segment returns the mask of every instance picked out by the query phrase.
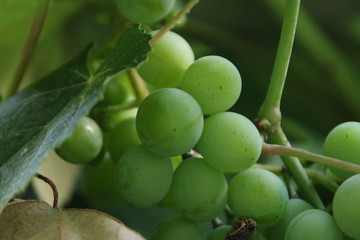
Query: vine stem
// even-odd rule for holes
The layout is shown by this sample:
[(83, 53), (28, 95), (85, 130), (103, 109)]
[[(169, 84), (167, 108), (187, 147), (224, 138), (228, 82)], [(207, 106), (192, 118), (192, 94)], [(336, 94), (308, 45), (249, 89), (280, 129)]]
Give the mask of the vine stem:
[(51, 188), (53, 192), (53, 198), (54, 196), (53, 204), (53, 208), (56, 208), (58, 204), (58, 191), (56, 186), (55, 183), (48, 178), (38, 173), (36, 176), (38, 178), (42, 180), (48, 184)]
[[(339, 186), (335, 181), (321, 172), (313, 169), (307, 168), (305, 168), (305, 170), (310, 179), (319, 183), (332, 192), (335, 193), (337, 189)], [(284, 167), (282, 166), (277, 165), (261, 164), (255, 164), (251, 167), (254, 168), (259, 168), (267, 170), (272, 172), (275, 174), (279, 175), (283, 173), (284, 171)]]
[[(297, 38), (303, 46), (312, 57), (322, 68), (327, 69), (329, 76), (323, 84), (328, 84), (329, 78), (336, 84), (339, 90), (343, 93), (342, 97), (347, 100), (348, 104), (357, 115), (360, 116), (360, 100), (359, 89), (360, 85), (359, 78), (359, 74), (353, 63), (344, 55), (336, 44), (329, 37), (310, 14), (304, 8), (299, 14), (299, 19), (298, 36)], [(263, 1), (277, 16), (281, 16), (283, 1), (269, 1)]]
[(171, 30), (174, 26), (180, 19), (182, 17), (188, 13), (199, 1), (200, 0), (190, 0), (190, 1), (186, 3), (182, 9), (168, 22), (155, 34), (153, 38), (150, 42), (150, 46), (151, 44), (152, 46), (167, 32)]
[[(266, 97), (259, 111), (258, 119), (258, 124), (259, 128), (264, 130), (265, 134), (271, 132), (271, 140), (277, 144), (290, 146), (289, 142), (281, 128), (281, 115), (280, 106), (282, 94), (284, 87), (292, 50), (296, 29), (300, 6), (300, 0), (287, 0), (281, 34), (275, 61), (271, 78)], [(290, 156), (282, 156), (283, 162), (298, 186), (305, 199), (315, 207), (319, 209), (326, 209), (305, 171), (298, 158)]]
[(281, 121), (280, 104), (283, 90), (285, 83), (287, 73), (291, 55), (294, 40), (296, 29), (300, 5), (300, 0), (288, 0), (287, 3), (284, 17), (282, 29), (279, 43), (275, 61), (270, 83), (266, 97), (260, 109), (259, 114), (259, 119), (266, 119), (273, 125)]
[(286, 146), (274, 144), (263, 143), (262, 148), (262, 154), (267, 155), (293, 156), (294, 157), (305, 159), (311, 161), (342, 169), (357, 173), (360, 173), (360, 165), (349, 162), (343, 161), (333, 158), (318, 154), (299, 149), (288, 146)]
[(130, 68), (127, 72), (131, 81), (131, 83), (138, 101), (141, 102), (149, 95), (149, 91), (144, 81), (136, 69), (137, 68)]
[[(305, 170), (300, 161), (297, 157), (289, 155), (280, 155), (286, 167), (295, 181), (299, 188), (299, 192), (303, 195), (303, 198), (316, 208), (321, 209), (326, 209), (314, 187)], [(283, 131), (281, 127), (277, 125), (277, 127), (271, 136), (272, 141), (277, 144), (290, 147), (290, 144)], [(264, 150), (264, 154), (267, 152)]]
[(15, 94), (18, 90), (22, 80), (25, 72), (30, 61), (35, 48), (37, 42), (43, 27), (46, 17), (49, 4), (49, 0), (39, 0), (38, 5), (36, 12), (30, 32), (26, 41), (23, 48), (22, 55), (20, 62), (16, 69), (14, 77), (10, 84), (9, 88), (6, 94), (5, 99), (6, 99)]

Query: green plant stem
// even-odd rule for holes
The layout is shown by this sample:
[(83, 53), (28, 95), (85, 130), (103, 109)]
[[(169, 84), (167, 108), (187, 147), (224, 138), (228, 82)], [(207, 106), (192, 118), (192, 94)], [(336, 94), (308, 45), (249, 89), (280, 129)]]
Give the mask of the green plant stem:
[(317, 182), (322, 185), (333, 193), (335, 193), (339, 186), (335, 181), (328, 177), (323, 173), (319, 171), (317, 171), (313, 169), (305, 168), (306, 172), (310, 179)]
[(20, 62), (16, 69), (14, 76), (7, 91), (5, 98), (6, 99), (15, 94), (18, 90), (22, 80), (25, 72), (30, 61), (35, 48), (37, 42), (43, 27), (46, 17), (49, 4), (49, 0), (39, 0), (38, 5), (36, 12), (30, 32), (26, 41), (23, 48), (22, 55)]
[[(300, 0), (287, 0), (285, 8), (285, 12), (281, 34), (277, 53), (268, 91), (265, 99), (259, 111), (259, 127), (262, 128), (267, 134), (269, 130), (273, 133), (271, 135), (273, 143), (290, 146), (290, 145), (285, 135), (280, 126), (281, 118), (280, 106), (282, 94), (285, 83), (286, 77), (291, 55), (296, 28), (300, 5)], [(326, 209), (300, 162), (296, 157), (286, 156), (282, 156), (285, 165), (298, 186), (305, 199), (311, 203), (315, 207), (321, 209)]]
[(288, 0), (286, 7), (283, 23), (280, 39), (276, 57), (268, 91), (265, 99), (260, 109), (259, 114), (259, 119), (265, 119), (270, 122), (273, 126), (281, 121), (280, 104), (287, 73), (291, 55), (295, 35), (298, 16), (300, 5), (300, 0)]
[(292, 182), (292, 178), (290, 174), (286, 168), (282, 168), (282, 175), (284, 179), (284, 181), (288, 190), (289, 198), (298, 198), (299, 196), (296, 191), (294, 183)]
[[(337, 189), (339, 185), (332, 179), (325, 174), (319, 171), (313, 169), (305, 168), (305, 170), (310, 179), (317, 182), (322, 185), (329, 190), (334, 193)], [(275, 174), (279, 175), (283, 173), (284, 172), (284, 168), (285, 167), (276, 165), (260, 164), (255, 164), (251, 167), (254, 168), (259, 168), (267, 170), (272, 172)]]
[(271, 144), (263, 143), (262, 154), (267, 155), (271, 155), (290, 156), (300, 158), (311, 161), (342, 169), (357, 173), (360, 173), (360, 165), (349, 162), (343, 161), (333, 158), (318, 154), (299, 149), (294, 148), (289, 146), (284, 146), (275, 144)]
[(127, 72), (131, 81), (131, 83), (138, 101), (138, 102), (142, 102), (149, 94), (149, 91), (146, 85), (146, 84), (135, 68), (130, 68)]
[[(303, 196), (303, 198), (313, 205), (316, 208), (321, 209), (325, 209), (325, 207), (306, 173), (306, 172), (298, 158), (288, 154), (275, 154), (280, 155), (287, 169), (288, 169), (299, 188), (299, 190)], [(277, 127), (275, 131), (273, 132), (271, 137), (273, 142), (280, 145), (285, 148), (285, 146), (291, 147), (284, 133), (280, 127)], [(263, 154), (267, 155), (267, 146), (265, 142), (263, 145)]]
[[(297, 39), (298, 39), (300, 44), (309, 52), (317, 63), (329, 73), (328, 76), (337, 86), (339, 91), (342, 92), (342, 97), (346, 100), (348, 104), (357, 115), (360, 116), (360, 99), (359, 88), (360, 90), (359, 72), (354, 66), (339, 49), (334, 42), (332, 42), (323, 30), (319, 26), (313, 18), (303, 8), (299, 14), (299, 19)], [(266, 1), (264, 3), (268, 4), (269, 8), (279, 17), (281, 17), (284, 1), (280, 0)], [(328, 79), (323, 84), (329, 84)]]
[(170, 31), (179, 20), (182, 16), (186, 15), (199, 1), (200, 0), (189, 0), (184, 6), (175, 16), (158, 31), (150, 42), (150, 45), (153, 46), (166, 32)]

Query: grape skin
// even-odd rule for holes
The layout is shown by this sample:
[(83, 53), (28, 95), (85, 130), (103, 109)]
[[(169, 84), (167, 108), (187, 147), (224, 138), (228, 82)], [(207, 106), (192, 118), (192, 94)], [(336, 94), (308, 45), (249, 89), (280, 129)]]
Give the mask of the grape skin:
[(273, 173), (263, 169), (249, 169), (239, 173), (233, 178), (229, 184), (229, 205), (235, 215), (239, 217), (247, 216), (254, 220), (259, 225), (272, 225), (280, 221), (285, 216), (287, 203), (289, 199), (286, 187), (279, 177), (274, 174)]
[[(194, 54), (191, 47), (185, 39), (178, 34), (170, 31), (165, 34), (154, 44), (153, 49), (148, 55), (148, 59), (143, 62), (138, 68), (138, 72), (146, 82), (157, 88), (174, 87), (179, 87), (186, 69), (194, 62)], [(152, 36), (156, 34), (156, 32), (152, 32)]]
[[(350, 162), (360, 164), (360, 128), (360, 122), (345, 122), (335, 127), (328, 135), (325, 140), (323, 148), (324, 155)], [(329, 167), (334, 174), (343, 179), (345, 179), (355, 174), (349, 171), (333, 167)]]
[(167, 193), (170, 187), (173, 175), (172, 163), (169, 157), (161, 157), (150, 152), (141, 145), (137, 145), (129, 150), (121, 157), (116, 166), (115, 181), (118, 187), (118, 190), (125, 201), (138, 208), (153, 206), (159, 202)]
[(318, 240), (322, 239), (331, 240), (342, 240), (343, 238), (342, 234), (331, 215), (324, 211), (316, 209), (310, 209), (301, 213), (294, 218), (290, 223), (287, 229), (285, 236), (285, 240), (302, 240), (306, 239), (311, 240)]
[(209, 233), (207, 240), (225, 240), (226, 237), (228, 233), (232, 227), (233, 226), (227, 225), (223, 225), (218, 227)]
[(136, 119), (136, 125), (138, 134), (141, 141), (148, 150), (162, 156), (173, 156), (180, 155), (187, 152), (195, 146), (201, 135), (203, 128), (203, 116), (200, 107), (193, 97), (181, 90), (173, 88), (164, 88), (153, 92), (142, 102), (139, 108)]
[(298, 198), (293, 198), (295, 199), (290, 199), (287, 204), (286, 213), (284, 217), (284, 218), (274, 225), (271, 226), (265, 230), (266, 232), (266, 236), (269, 240), (273, 240), (284, 239), (285, 234), (288, 226), (293, 218), (302, 212), (306, 210), (314, 208), (310, 205), (310, 204), (303, 200)]
[(359, 226), (360, 220), (360, 173), (349, 178), (342, 183), (339, 187), (335, 194), (333, 201), (333, 210), (334, 218), (340, 229), (346, 234), (352, 238), (357, 240), (360, 239), (360, 230)]
[(117, 0), (117, 4), (120, 11), (126, 18), (132, 21), (139, 23), (151, 24), (161, 19), (167, 15), (171, 10), (174, 6), (176, 0), (150, 0), (152, 1), (146, 0)]
[(174, 202), (177, 208), (187, 217), (195, 221), (205, 221), (210, 220), (218, 216), (225, 207), (227, 200), (227, 183), (225, 177), (220, 171), (209, 166), (203, 159), (197, 158), (190, 158), (182, 162), (175, 172), (172, 187), (171, 189)]
[(159, 224), (155, 231), (154, 235), (152, 236), (151, 240), (206, 240), (206, 235), (203, 229), (202, 230), (198, 223), (192, 221), (181, 216), (177, 216), (166, 220)]
[(111, 132), (110, 134), (109, 141), (108, 145), (109, 151), (114, 161), (118, 161), (123, 154), (129, 149), (134, 146), (141, 144), (141, 142), (137, 134), (135, 120), (136, 122), (135, 117), (131, 117), (123, 120), (118, 123)]
[(118, 191), (114, 179), (115, 169), (116, 163), (107, 155), (101, 162), (95, 165), (90, 166), (86, 169), (83, 180), (84, 193), (86, 200), (90, 202), (95, 207), (109, 210), (121, 208), (127, 204), (123, 201)]
[(231, 112), (225, 112), (210, 116), (205, 120), (203, 133), (197, 145), (198, 152), (203, 155), (205, 160), (212, 166), (225, 172), (239, 172), (249, 168), (257, 161), (260, 155), (262, 146), (262, 141), (259, 132), (253, 123), (245, 117), (239, 114)]
[(72, 132), (70, 136), (61, 143), (55, 150), (58, 155), (63, 159), (68, 162), (76, 164), (83, 164), (89, 162), (95, 158), (100, 152), (103, 144), (103, 138), (102, 133), (100, 128), (95, 121), (90, 118), (85, 116), (86, 117), (81, 118)]
[(235, 66), (231, 62), (224, 58), (219, 56), (206, 56), (195, 61), (185, 72), (181, 86), (182, 89), (194, 97), (199, 103), (204, 114), (212, 114), (226, 111), (232, 106), (233, 106), (240, 96), (242, 84), (240, 74)]

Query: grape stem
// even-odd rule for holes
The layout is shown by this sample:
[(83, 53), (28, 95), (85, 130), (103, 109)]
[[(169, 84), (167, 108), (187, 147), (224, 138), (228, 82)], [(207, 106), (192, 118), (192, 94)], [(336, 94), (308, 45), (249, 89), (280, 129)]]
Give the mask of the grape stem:
[(298, 198), (299, 196), (295, 188), (295, 186), (293, 182), (292, 181), (291, 182), (292, 178), (289, 172), (286, 167), (283, 167), (282, 170), (282, 175), (286, 186), (288, 190), (289, 198)]
[[(262, 134), (268, 135), (270, 132), (272, 141), (277, 144), (290, 146), (289, 142), (280, 125), (281, 121), (281, 115), (280, 106), (282, 94), (284, 87), (289, 64), (293, 45), (296, 29), (300, 5), (300, 0), (287, 0), (279, 44), (270, 83), (265, 99), (259, 111), (258, 126)], [(325, 207), (311, 182), (299, 160), (296, 157), (284, 155), (282, 158), (285, 165), (298, 186), (300, 191), (303, 193), (305, 199), (315, 207), (319, 209), (325, 209)]]
[(281, 99), (289, 64), (294, 40), (296, 29), (298, 16), (300, 5), (300, 0), (288, 0), (286, 7), (283, 23), (280, 39), (276, 57), (270, 82), (265, 100), (260, 109), (259, 114), (259, 119), (266, 119), (273, 125), (279, 123), (281, 119), (280, 106)]
[(299, 149), (288, 146), (285, 146), (274, 144), (263, 143), (262, 148), (262, 154), (267, 155), (293, 156), (294, 157), (300, 158), (311, 161), (342, 169), (357, 173), (360, 173), (360, 165), (348, 162), (333, 158), (318, 154)]
[(49, 0), (39, 0), (38, 5), (36, 12), (30, 32), (26, 41), (23, 48), (22, 55), (20, 62), (16, 69), (13, 80), (11, 82), (8, 90), (5, 96), (5, 100), (15, 94), (18, 90), (26, 70), (32, 57), (36, 44), (38, 40), (44, 24), (46, 17), (49, 4)]
[(48, 184), (51, 188), (53, 192), (53, 198), (54, 196), (53, 204), (53, 208), (56, 208), (58, 204), (58, 191), (56, 186), (55, 183), (48, 178), (38, 173), (36, 176), (38, 178), (42, 180)]
[(168, 22), (158, 31), (150, 42), (151, 47), (152, 46), (167, 32), (171, 30), (174, 26), (180, 19), (182, 17), (188, 13), (199, 1), (200, 0), (189, 0), (191, 1), (187, 2), (181, 10)]
[[(359, 74), (356, 68), (354, 68), (353, 63), (347, 59), (335, 43), (331, 40), (306, 10), (302, 10), (299, 14), (299, 19), (300, 23), (297, 32), (299, 33), (297, 38), (302, 45), (319, 65), (328, 71), (328, 75), (342, 93), (342, 97), (347, 100), (349, 106), (351, 106), (353, 111), (360, 116), (360, 104), (359, 89), (360, 85), (359, 78)], [(282, 1), (263, 1), (277, 16), (281, 16), (282, 5)], [(328, 78), (325, 78), (327, 85), (329, 80)]]
[(135, 68), (131, 68), (127, 70), (127, 73), (129, 77), (133, 88), (138, 101), (138, 102), (142, 102), (149, 94), (149, 91), (146, 85), (146, 84)]
[[(339, 186), (335, 181), (323, 173), (319, 171), (313, 169), (307, 168), (305, 168), (305, 170), (310, 179), (317, 182), (322, 185), (330, 191), (334, 193), (335, 193), (337, 189)], [(273, 165), (265, 164), (255, 164), (251, 167), (254, 168), (259, 168), (267, 170), (272, 172), (275, 174), (280, 175), (284, 173), (284, 167), (282, 166)]]

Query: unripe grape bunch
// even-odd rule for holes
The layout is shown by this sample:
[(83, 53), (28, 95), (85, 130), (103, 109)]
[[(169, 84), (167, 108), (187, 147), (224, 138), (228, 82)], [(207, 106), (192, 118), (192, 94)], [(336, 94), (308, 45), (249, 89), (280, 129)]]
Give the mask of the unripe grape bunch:
[[(173, 20), (168, 21), (167, 15), (180, 5), (173, 0), (115, 0), (119, 13), (127, 24), (140, 24), (153, 37), (149, 44), (152, 48), (146, 59), (135, 68), (125, 70), (106, 83), (103, 96), (90, 113), (80, 121), (70, 136), (55, 149), (59, 156), (70, 163), (87, 163), (92, 166), (85, 168), (83, 192), (90, 203), (99, 208), (108, 207), (121, 209), (130, 208), (140, 211), (146, 209), (169, 208), (174, 210), (169, 218), (154, 216), (157, 227), (152, 228), (152, 240), (173, 240), (182, 239), (191, 240), (276, 239), (280, 240), (317, 239), (360, 239), (360, 178), (358, 165), (360, 161), (360, 122), (353, 121), (341, 124), (332, 130), (324, 141), (323, 155), (314, 154), (291, 147), (281, 125), (280, 102), (274, 106), (265, 102), (260, 109), (258, 119), (250, 119), (232, 107), (242, 105), (241, 92), (247, 90), (238, 66), (222, 56), (208, 55), (196, 58), (190, 41), (171, 29), (197, 1), (190, 0)], [(100, 193), (107, 189), (115, 193), (106, 195), (109, 199), (102, 203), (95, 191)], [(272, 163), (265, 155), (285, 156), (280, 163)], [(309, 164), (306, 160), (321, 161), (321, 170), (315, 169), (314, 164)], [(279, 91), (269, 89), (269, 95), (279, 93), (275, 98), (281, 98), (282, 87)], [(99, 182), (109, 186), (102, 188), (98, 185), (91, 188), (97, 181), (91, 178), (100, 178)], [(288, 66), (284, 63), (280, 66), (286, 71)], [(320, 195), (325, 190), (326, 197)]]

